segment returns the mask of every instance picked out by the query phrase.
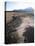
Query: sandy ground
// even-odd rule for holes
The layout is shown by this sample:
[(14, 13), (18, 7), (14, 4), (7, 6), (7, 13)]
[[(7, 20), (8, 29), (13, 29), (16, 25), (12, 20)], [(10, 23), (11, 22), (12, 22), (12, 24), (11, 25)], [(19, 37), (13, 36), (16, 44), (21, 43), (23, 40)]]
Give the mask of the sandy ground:
[[(20, 41), (18, 40), (19, 43), (21, 41), (22, 43), (22, 39), (23, 41), (25, 37), (22, 36), (23, 32), (27, 31), (25, 29), (25, 28), (31, 26), (33, 27), (34, 25), (34, 20), (33, 16), (29, 17), (31, 16), (27, 16), (25, 17), (21, 17), (22, 21), (22, 23), (19, 27), (15, 28), (17, 29), (17, 33), (20, 39)], [(11, 22), (9, 21), (13, 19), (12, 16), (14, 15), (9, 16), (11, 15), (8, 16), (7, 14), (6, 19), (6, 23)]]

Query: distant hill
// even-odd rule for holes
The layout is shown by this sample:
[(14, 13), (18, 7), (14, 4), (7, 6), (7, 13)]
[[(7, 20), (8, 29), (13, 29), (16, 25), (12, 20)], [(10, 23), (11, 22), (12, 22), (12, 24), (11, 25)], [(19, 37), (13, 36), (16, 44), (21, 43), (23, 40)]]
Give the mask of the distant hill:
[(20, 12), (24, 13), (22, 12), (29, 13), (33, 13), (33, 9), (30, 7), (23, 10), (24, 9), (14, 10), (12, 11), (14, 12)]

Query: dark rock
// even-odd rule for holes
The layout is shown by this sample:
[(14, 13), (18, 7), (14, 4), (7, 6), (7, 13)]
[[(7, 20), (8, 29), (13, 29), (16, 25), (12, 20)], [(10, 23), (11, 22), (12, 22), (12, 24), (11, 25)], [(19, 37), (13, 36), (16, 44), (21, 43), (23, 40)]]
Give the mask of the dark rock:
[(33, 27), (29, 26), (31, 27), (26, 28), (26, 32), (22, 35), (25, 36), (25, 40), (23, 41), (26, 43), (30, 43), (34, 42), (34, 27)]

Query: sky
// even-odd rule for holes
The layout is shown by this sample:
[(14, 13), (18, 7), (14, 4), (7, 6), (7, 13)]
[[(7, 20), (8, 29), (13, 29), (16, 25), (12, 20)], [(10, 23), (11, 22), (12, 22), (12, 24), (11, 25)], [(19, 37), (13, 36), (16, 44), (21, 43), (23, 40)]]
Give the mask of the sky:
[(17, 10), (20, 9), (24, 9), (30, 7), (32, 7), (32, 2), (7, 2), (6, 5), (6, 11), (11, 11), (17, 9)]

